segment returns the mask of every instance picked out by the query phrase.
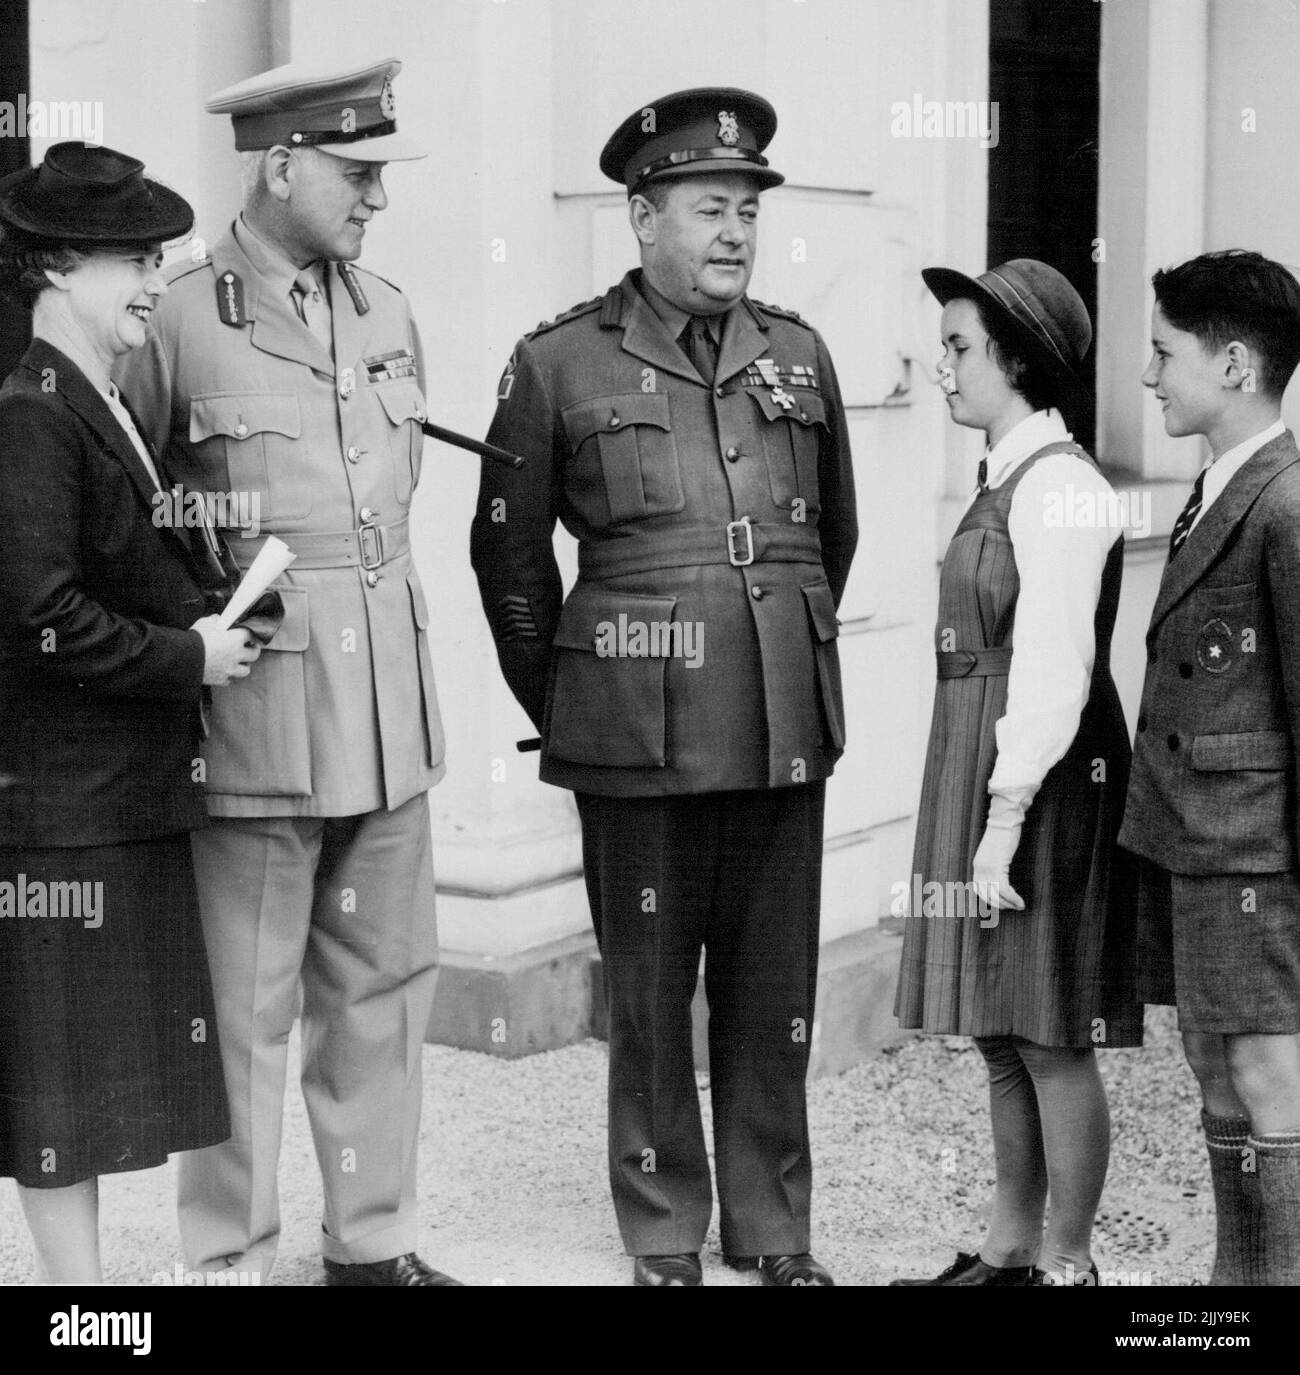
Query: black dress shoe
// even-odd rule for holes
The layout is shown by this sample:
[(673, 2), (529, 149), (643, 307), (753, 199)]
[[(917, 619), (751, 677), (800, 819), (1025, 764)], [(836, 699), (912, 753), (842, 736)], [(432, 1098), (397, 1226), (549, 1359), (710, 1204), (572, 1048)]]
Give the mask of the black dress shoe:
[(1065, 1277), (1035, 1267), (1028, 1283), (1029, 1287), (1094, 1287), (1100, 1284), (1099, 1272), (1094, 1262), (1085, 1272), (1074, 1274), (1068, 1285)]
[(396, 1287), (464, 1287), (461, 1282), (432, 1268), (412, 1252), (395, 1258), (379, 1262), (344, 1264), (324, 1259), (327, 1286), (342, 1287), (373, 1286)]
[(1032, 1283), (1033, 1267), (994, 1267), (987, 1264), (976, 1254), (959, 1253), (955, 1262), (934, 1278), (906, 1278), (891, 1280), (891, 1287), (905, 1286), (946, 1287), (1027, 1287)]
[(697, 1253), (681, 1253), (680, 1254), (639, 1256), (635, 1258), (633, 1284), (640, 1287), (702, 1287), (702, 1267)]
[(772, 1287), (834, 1287), (834, 1281), (828, 1270), (807, 1252), (796, 1255), (747, 1257), (724, 1255), (724, 1264), (741, 1271), (758, 1270), (763, 1284)]

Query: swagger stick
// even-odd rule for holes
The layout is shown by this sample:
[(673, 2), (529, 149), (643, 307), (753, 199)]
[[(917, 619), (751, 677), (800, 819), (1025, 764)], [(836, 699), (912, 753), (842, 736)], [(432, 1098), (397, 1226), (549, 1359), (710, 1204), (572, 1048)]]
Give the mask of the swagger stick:
[(524, 459), (493, 446), (437, 425), (430, 421), (426, 420), (421, 422), (422, 431), (428, 436), (475, 453), (515, 470), (522, 468), (525, 463)]

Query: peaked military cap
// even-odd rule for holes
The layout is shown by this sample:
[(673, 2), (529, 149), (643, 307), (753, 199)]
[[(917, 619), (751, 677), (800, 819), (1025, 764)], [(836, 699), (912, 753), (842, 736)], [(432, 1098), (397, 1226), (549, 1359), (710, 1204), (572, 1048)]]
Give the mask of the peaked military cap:
[(607, 142), (600, 157), (600, 168), (606, 176), (625, 185), (630, 196), (650, 181), (691, 174), (746, 173), (754, 176), (764, 190), (781, 184), (785, 177), (771, 169), (763, 152), (776, 132), (777, 118), (773, 107), (760, 96), (737, 88), (693, 88), (668, 95), (645, 105), (627, 117)]
[(273, 146), (306, 147), (360, 161), (414, 160), (428, 154), (398, 133), (393, 81), (403, 65), (398, 59), (391, 59), (329, 71), (304, 63), (291, 63), (267, 71), (215, 93), (205, 104), (207, 112), (232, 116), (237, 151), (262, 150)]

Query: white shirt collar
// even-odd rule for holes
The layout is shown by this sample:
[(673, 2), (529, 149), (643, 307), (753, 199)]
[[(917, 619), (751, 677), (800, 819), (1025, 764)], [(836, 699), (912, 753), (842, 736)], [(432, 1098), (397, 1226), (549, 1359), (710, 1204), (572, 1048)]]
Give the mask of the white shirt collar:
[(1202, 495), (1201, 506), (1191, 528), (1194, 529), (1234, 476), (1258, 450), (1285, 432), (1284, 422), (1280, 418), (1267, 428), (1237, 445), (1206, 465), (1203, 470)]
[(1048, 444), (1071, 441), (1072, 437), (1058, 411), (1050, 408), (1035, 412), (1018, 423), (995, 445), (986, 449), (987, 479), (989, 487), (999, 487), (1017, 467), (1033, 454)]

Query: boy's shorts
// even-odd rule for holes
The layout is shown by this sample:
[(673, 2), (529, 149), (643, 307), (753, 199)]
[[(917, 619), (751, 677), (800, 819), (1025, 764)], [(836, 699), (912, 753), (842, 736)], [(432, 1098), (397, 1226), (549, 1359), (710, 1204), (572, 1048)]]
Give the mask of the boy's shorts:
[(1213, 1034), (1292, 1034), (1300, 1032), (1300, 872), (1198, 876), (1176, 874), (1139, 859), (1138, 914), (1141, 998), (1147, 1003), (1176, 1003), (1180, 1030)]

